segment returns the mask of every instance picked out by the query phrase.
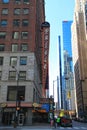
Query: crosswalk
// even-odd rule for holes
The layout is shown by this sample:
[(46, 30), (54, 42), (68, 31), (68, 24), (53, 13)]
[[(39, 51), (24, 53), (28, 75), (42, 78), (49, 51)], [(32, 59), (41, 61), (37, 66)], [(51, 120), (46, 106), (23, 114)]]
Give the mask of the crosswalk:
[[(17, 130), (87, 130), (87, 126), (74, 126), (72, 127), (61, 127), (53, 128), (55, 127), (51, 128), (50, 127), (48, 128), (43, 128), (45, 127), (41, 128), (41, 127), (36, 128), (22, 127), (17, 127)], [(4, 129), (3, 128), (7, 130), (11, 130), (10, 129), (11, 128), (11, 129), (12, 130), (12, 127), (7, 127), (6, 128), (2, 127), (0, 127), (0, 130)]]
[(34, 129), (30, 128), (32, 129), (28, 128), (22, 128), (19, 130), (87, 130), (87, 127), (83, 127), (80, 126), (76, 127), (63, 127), (51, 128), (46, 128), (42, 129), (44, 128), (39, 128), (38, 129), (36, 128), (37, 129), (32, 128)]
[(64, 129), (71, 130), (81, 130), (79, 129), (83, 130), (87, 130), (87, 127), (83, 127), (80, 126), (76, 127), (60, 127), (57, 129), (64, 130)]

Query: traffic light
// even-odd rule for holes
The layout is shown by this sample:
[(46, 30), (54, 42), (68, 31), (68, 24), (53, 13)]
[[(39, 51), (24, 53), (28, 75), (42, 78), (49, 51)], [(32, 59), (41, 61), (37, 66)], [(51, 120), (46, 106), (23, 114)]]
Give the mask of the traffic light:
[(17, 111), (20, 110), (20, 107), (17, 107), (16, 109)]

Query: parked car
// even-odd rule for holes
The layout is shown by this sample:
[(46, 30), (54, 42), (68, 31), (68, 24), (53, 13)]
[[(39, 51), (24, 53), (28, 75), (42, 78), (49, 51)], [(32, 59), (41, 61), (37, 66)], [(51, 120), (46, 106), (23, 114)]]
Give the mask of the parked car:
[(66, 127), (72, 127), (72, 119), (70, 117), (64, 116), (62, 117), (61, 118), (61, 126)]

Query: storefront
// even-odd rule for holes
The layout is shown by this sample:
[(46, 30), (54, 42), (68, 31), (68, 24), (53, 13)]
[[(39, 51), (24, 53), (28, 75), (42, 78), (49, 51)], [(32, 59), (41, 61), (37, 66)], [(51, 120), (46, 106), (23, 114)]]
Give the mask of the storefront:
[(9, 103), (7, 104), (5, 105), (7, 106), (2, 107), (1, 113), (0, 117), (1, 115), (1, 119), (0, 123), (3, 125), (12, 125), (13, 121), (15, 121), (15, 118), (16, 120), (18, 122), (15, 122), (19, 125), (27, 125), (32, 124), (32, 107), (33, 109), (32, 104), (28, 103), (21, 103), (20, 107), (17, 111), (17, 120), (15, 117), (16, 117), (16, 110), (15, 103)]

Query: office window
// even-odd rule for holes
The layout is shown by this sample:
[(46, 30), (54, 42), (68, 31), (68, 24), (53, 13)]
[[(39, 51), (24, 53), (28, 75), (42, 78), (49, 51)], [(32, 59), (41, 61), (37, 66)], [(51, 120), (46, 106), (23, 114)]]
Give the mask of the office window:
[(7, 15), (8, 13), (8, 8), (3, 8), (1, 13), (3, 14), (1, 15)]
[(4, 51), (5, 49), (5, 45), (4, 44), (0, 44), (0, 51)]
[(25, 86), (20, 86), (18, 90), (18, 98), (20, 101), (24, 101), (25, 99)]
[(7, 25), (7, 20), (1, 20), (1, 24), (0, 24), (2, 27), (6, 27)]
[(25, 20), (22, 20), (22, 26), (28, 26), (29, 22), (27, 19), (23, 19)]
[(10, 57), (10, 65), (12, 66), (16, 66), (17, 64), (17, 57)]
[(15, 10), (14, 8), (14, 14), (16, 15), (20, 15), (21, 11), (21, 9), (20, 8), (16, 8)]
[(85, 111), (87, 111), (87, 106), (85, 106)]
[(24, 4), (29, 4), (29, 0), (23, 0)]
[[(8, 86), (7, 97), (7, 101), (16, 101), (16, 93), (18, 95), (17, 97), (17, 101), (18, 100), (24, 101), (25, 99), (25, 86)], [(18, 88), (17, 89), (17, 87), (18, 87)]]
[(16, 78), (16, 71), (10, 71), (9, 74), (9, 79), (11, 80), (15, 80)]
[(24, 39), (28, 39), (28, 32), (22, 32), (21, 34), (21, 38)]
[(13, 52), (17, 52), (18, 50), (18, 44), (12, 44), (11, 51)]
[(20, 65), (26, 65), (27, 63), (27, 57), (20, 57)]
[(26, 71), (20, 71), (19, 74), (19, 80), (26, 80)]
[(6, 32), (0, 32), (0, 39), (5, 39), (6, 37)]
[(7, 101), (16, 101), (16, 95), (17, 91), (16, 86), (8, 86), (7, 97)]
[(12, 38), (15, 39), (19, 39), (19, 32), (13, 32), (12, 34)]
[(16, 5), (17, 4), (20, 4), (21, 2), (21, 0), (15, 0)]
[(0, 65), (3, 65), (3, 57), (0, 57)]
[(29, 9), (28, 8), (24, 8), (23, 10), (23, 14), (27, 15), (28, 13), (29, 15)]
[(9, 0), (2, 0), (3, 3), (9, 3)]
[(0, 71), (0, 81), (2, 76), (2, 71)]
[(21, 51), (27, 51), (28, 49), (28, 44), (26, 43), (22, 44), (21, 45)]
[(20, 20), (19, 19), (15, 19), (14, 21), (13, 19), (13, 26), (15, 26), (19, 27), (20, 25)]
[(33, 88), (33, 102), (35, 102), (35, 88)]

